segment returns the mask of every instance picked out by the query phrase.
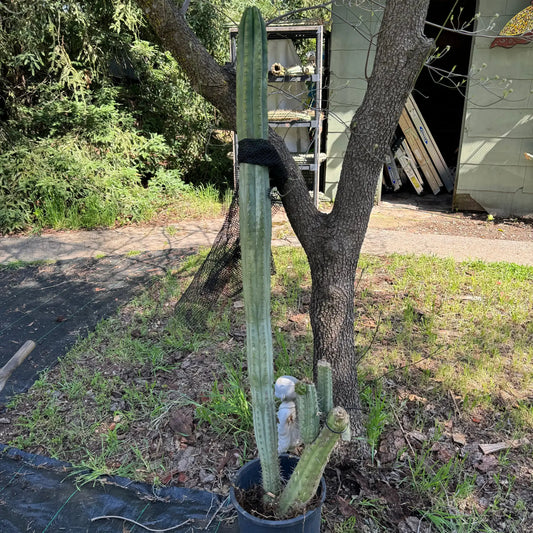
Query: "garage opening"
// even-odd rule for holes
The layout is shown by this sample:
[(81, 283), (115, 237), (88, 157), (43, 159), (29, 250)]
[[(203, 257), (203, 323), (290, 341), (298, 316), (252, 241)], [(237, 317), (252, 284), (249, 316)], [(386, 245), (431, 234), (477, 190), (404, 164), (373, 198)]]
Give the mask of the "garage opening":
[[(454, 3), (447, 0), (431, 0), (425, 31), (428, 36), (434, 39), (440, 56), (422, 70), (412, 95), (445, 162), (455, 177), (462, 128), (467, 77), (469, 69), (472, 41), (472, 37), (459, 31), (448, 31), (442, 27), (469, 32), (472, 31), (476, 5), (472, 0), (458, 0)], [(410, 180), (404, 178), (400, 187), (394, 190), (389, 178), (385, 176), (381, 199), (393, 202), (411, 196), (424, 197), (437, 203), (451, 206), (453, 185), (453, 181), (450, 187), (431, 188), (424, 183), (423, 191), (417, 191)]]

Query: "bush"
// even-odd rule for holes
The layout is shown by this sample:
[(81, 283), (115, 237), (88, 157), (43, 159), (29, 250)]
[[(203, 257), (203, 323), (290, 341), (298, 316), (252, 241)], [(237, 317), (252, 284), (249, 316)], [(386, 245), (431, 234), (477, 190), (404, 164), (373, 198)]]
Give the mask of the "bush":
[[(187, 190), (188, 186), (182, 182), (179, 170), (163, 168), (165, 161), (159, 158), (165, 153), (153, 151), (161, 141), (156, 137), (146, 138), (139, 135), (117, 132), (116, 141), (98, 147), (70, 135), (25, 144), (0, 155), (0, 231), (5, 234), (26, 229), (31, 226), (38, 228), (50, 227), (57, 229), (70, 228), (75, 229), (96, 227), (149, 219), (156, 210), (167, 205), (171, 198)], [(154, 176), (147, 188), (141, 185), (141, 176), (150, 171)]]

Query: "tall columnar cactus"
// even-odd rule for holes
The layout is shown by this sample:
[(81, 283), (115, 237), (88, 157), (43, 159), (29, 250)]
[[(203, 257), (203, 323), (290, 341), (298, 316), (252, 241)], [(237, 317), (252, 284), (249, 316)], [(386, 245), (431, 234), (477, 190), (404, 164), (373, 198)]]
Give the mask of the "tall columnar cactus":
[[(280, 478), (277, 448), (276, 416), (273, 389), (273, 356), (270, 314), (270, 303), (271, 205), (269, 195), (269, 176), (267, 167), (242, 163), (239, 174), (240, 234), (242, 261), (243, 291), (247, 331), (247, 350), (248, 368), (251, 391), (255, 435), (262, 469), (264, 493), (278, 495), (280, 488)], [(268, 139), (267, 101), (267, 44), (265, 24), (258, 9), (252, 6), (245, 10), (239, 27), (237, 49), (237, 138)]]
[[(261, 464), (263, 488), (266, 495), (275, 501), (281, 491), (280, 472), (277, 450), (276, 416), (273, 383), (273, 355), (270, 313), (271, 208), (269, 194), (269, 176), (267, 167), (243, 163), (240, 167), (239, 180), (240, 224), (243, 288), (247, 329), (247, 356), (255, 435)], [(268, 139), (268, 125), (266, 99), (267, 93), (267, 46), (265, 25), (259, 11), (255, 6), (245, 9), (239, 28), (237, 48), (237, 135), (239, 139)], [(302, 416), (309, 420), (309, 434), (305, 440), (310, 442), (284, 490), (279, 498), (279, 511), (281, 515), (305, 505), (316, 491), (331, 451), (348, 422), (348, 416), (342, 408), (331, 409), (327, 418), (326, 425), (317, 437), (319, 420), (317, 394), (314, 385), (305, 384), (300, 410), (309, 414)], [(321, 395), (326, 398), (325, 407), (331, 403), (331, 375), (326, 375), (321, 386)], [(286, 393), (280, 396), (287, 401)]]

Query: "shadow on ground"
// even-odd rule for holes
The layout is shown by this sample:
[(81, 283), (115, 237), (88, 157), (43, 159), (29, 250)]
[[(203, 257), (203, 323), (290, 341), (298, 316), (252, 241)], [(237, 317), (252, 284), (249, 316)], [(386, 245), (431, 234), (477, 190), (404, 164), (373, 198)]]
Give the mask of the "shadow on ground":
[[(194, 250), (190, 249), (173, 249), (132, 255), (116, 255), (93, 259), (81, 259), (12, 268), (0, 268), (0, 292), (2, 299), (0, 310), (0, 367), (4, 365), (26, 340), (33, 340), (37, 346), (27, 359), (13, 374), (0, 394), (0, 419), (5, 416), (5, 405), (15, 394), (26, 391), (34, 382), (41, 371), (52, 366), (82, 337), (92, 330), (100, 320), (115, 313), (118, 307), (126, 303), (147, 286), (154, 277), (163, 275)], [(153, 527), (168, 528), (183, 523), (182, 531), (235, 532), (233, 524), (221, 520), (225, 514), (221, 498), (208, 492), (174, 487), (157, 488), (122, 478), (104, 478), (91, 485), (77, 486), (70, 465), (48, 458), (31, 454), (0, 444), (0, 530), (4, 533), (59, 531), (99, 532), (141, 531), (131, 520)], [(93, 521), (95, 517), (103, 515), (125, 517)]]
[(7, 267), (0, 270), (0, 292), (3, 296), (0, 311), (0, 368), (28, 340), (33, 340), (37, 346), (28, 358), (13, 374), (0, 394), (0, 404), (4, 403), (15, 394), (26, 391), (33, 383), (41, 371), (52, 366), (71, 348), (78, 338), (84, 336), (95, 327), (100, 320), (113, 314), (117, 308), (130, 300), (144, 288), (154, 276), (160, 276), (177, 265), (191, 250), (168, 250), (155, 252), (147, 252), (129, 256), (107, 256), (102, 258), (61, 261), (12, 269)]

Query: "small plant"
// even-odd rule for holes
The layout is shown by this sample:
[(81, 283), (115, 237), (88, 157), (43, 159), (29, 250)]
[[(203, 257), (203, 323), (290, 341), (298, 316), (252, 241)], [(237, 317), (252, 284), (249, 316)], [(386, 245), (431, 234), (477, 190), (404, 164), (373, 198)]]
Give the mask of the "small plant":
[(367, 436), (371, 449), (372, 461), (374, 461), (377, 452), (380, 437), (389, 418), (389, 413), (387, 410), (387, 403), (382, 393), (380, 382), (378, 382), (378, 386), (374, 389), (367, 387), (361, 392), (362, 400), (368, 405), (368, 415), (366, 423)]
[[(272, 228), (268, 169), (262, 166), (243, 163), (240, 168), (240, 219), (243, 289), (247, 330), (247, 356), (252, 402), (254, 429), (262, 471), (262, 483), (266, 501), (274, 505), (281, 516), (286, 516), (292, 511), (300, 511), (315, 494), (332, 449), (348, 425), (349, 418), (345, 410), (340, 407), (333, 408), (327, 415), (324, 427), (317, 437), (318, 406), (313, 384), (302, 385), (301, 396), (309, 396), (309, 401), (301, 401), (301, 407), (309, 414), (300, 417), (302, 433), (310, 441), (284, 489), (281, 491), (281, 483), (276, 430), (276, 418), (273, 389), (273, 352), (270, 316), (271, 238)], [(239, 27), (237, 69), (237, 132), (239, 139), (268, 139), (268, 122), (266, 110), (266, 93), (267, 51), (265, 25), (258, 8), (252, 7), (245, 10)], [(307, 424), (314, 426), (307, 431)]]

